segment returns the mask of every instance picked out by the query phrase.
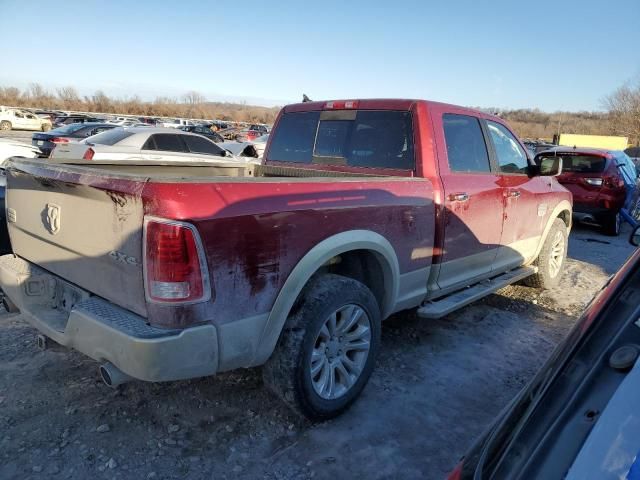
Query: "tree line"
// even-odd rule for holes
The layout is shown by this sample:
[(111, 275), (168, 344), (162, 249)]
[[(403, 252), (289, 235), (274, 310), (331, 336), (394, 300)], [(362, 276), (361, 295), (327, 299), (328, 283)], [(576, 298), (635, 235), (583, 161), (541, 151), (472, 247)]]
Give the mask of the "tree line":
[[(99, 89), (92, 95), (81, 96), (74, 87), (68, 86), (51, 91), (36, 83), (32, 83), (25, 91), (15, 87), (0, 87), (0, 105), (106, 113), (152, 116), (212, 119), (271, 124), (278, 112), (278, 107), (269, 108), (236, 103), (210, 102), (201, 94), (195, 91), (189, 91), (179, 98), (169, 97), (158, 97), (152, 101), (144, 101), (138, 96), (123, 98), (112, 98)], [(631, 144), (640, 145), (640, 81), (623, 85), (602, 100), (603, 112), (560, 112), (548, 113), (535, 109), (515, 109), (509, 110), (485, 109), (497, 114), (506, 120), (521, 138), (542, 139), (551, 140), (555, 134), (568, 133), (627, 136)]]
[(210, 102), (202, 95), (195, 91), (189, 91), (179, 98), (162, 96), (150, 101), (144, 101), (137, 95), (124, 98), (116, 98), (108, 96), (102, 90), (98, 90), (91, 95), (80, 95), (75, 87), (69, 86), (58, 88), (52, 91), (37, 83), (33, 83), (23, 90), (12, 86), (0, 88), (0, 105), (28, 108), (53, 109), (144, 116), (173, 117), (208, 119), (257, 123), (272, 123), (279, 109), (248, 105), (242, 103)]

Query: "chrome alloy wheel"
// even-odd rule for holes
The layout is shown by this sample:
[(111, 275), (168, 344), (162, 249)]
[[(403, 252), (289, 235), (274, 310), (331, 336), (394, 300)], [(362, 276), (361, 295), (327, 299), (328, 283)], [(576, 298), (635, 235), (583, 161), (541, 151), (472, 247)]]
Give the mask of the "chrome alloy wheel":
[(371, 346), (371, 325), (369, 317), (363, 308), (354, 304), (347, 304), (329, 315), (323, 324), (315, 340), (311, 356), (310, 373), (312, 384), (315, 391), (322, 399), (332, 400), (338, 398), (346, 394), (359, 378), (367, 360)]
[(557, 231), (553, 239), (553, 240), (549, 257), (549, 273), (551, 278), (555, 278), (559, 273), (564, 259), (565, 251), (565, 239), (563, 234), (561, 231)]

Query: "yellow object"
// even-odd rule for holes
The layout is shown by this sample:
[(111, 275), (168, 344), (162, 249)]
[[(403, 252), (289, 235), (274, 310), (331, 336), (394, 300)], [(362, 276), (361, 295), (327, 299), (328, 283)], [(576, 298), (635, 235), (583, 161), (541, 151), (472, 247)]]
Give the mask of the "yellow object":
[(559, 138), (558, 144), (564, 146), (571, 146), (608, 149), (609, 150), (624, 150), (628, 144), (628, 137), (614, 136), (586, 135), (574, 134), (561, 134)]

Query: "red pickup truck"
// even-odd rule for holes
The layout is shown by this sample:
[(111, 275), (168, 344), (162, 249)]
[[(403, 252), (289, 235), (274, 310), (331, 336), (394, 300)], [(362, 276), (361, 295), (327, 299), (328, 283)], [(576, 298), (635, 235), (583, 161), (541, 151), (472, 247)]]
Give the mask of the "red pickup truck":
[(15, 254), (0, 257), (0, 280), (8, 310), (22, 312), (24, 318), (45, 336), (97, 359), (104, 382), (114, 386), (128, 380), (164, 381), (210, 375), (232, 369), (263, 365), (265, 384), (295, 410), (314, 419), (330, 418), (345, 410), (361, 392), (371, 373), (380, 344), (381, 321), (397, 311), (414, 308), (425, 318), (438, 318), (519, 279), (544, 289), (555, 285), (561, 276), (572, 217), (571, 195), (553, 177), (562, 169), (556, 158), (545, 159), (538, 167), (528, 158), (525, 148), (501, 119), (472, 109), (419, 100), (351, 100), (287, 105), (279, 114), (260, 166), (79, 161), (57, 164), (40, 160), (14, 159), (8, 171), (7, 208), (8, 226)]

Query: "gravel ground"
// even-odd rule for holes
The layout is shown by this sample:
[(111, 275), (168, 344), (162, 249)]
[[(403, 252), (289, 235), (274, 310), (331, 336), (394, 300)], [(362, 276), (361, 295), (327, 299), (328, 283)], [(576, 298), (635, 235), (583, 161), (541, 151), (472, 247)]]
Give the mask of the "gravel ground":
[(376, 369), (360, 400), (342, 417), (316, 426), (294, 416), (263, 388), (259, 369), (245, 370), (197, 380), (161, 384), (131, 383), (114, 390), (103, 385), (97, 377), (97, 364), (77, 352), (56, 348), (40, 351), (35, 344), (36, 331), (23, 322), (19, 315), (0, 314), (0, 479), (94, 478), (99, 479), (203, 478), (328, 479), (361, 477), (367, 479), (444, 478), (474, 439), (535, 372), (558, 342), (564, 338), (587, 302), (633, 250), (627, 243), (628, 226), (618, 238), (602, 236), (596, 227), (576, 226), (570, 238), (568, 263), (560, 288), (545, 293), (523, 286), (512, 286), (438, 321), (419, 320), (411, 313), (398, 314), (383, 325), (383, 347)]

